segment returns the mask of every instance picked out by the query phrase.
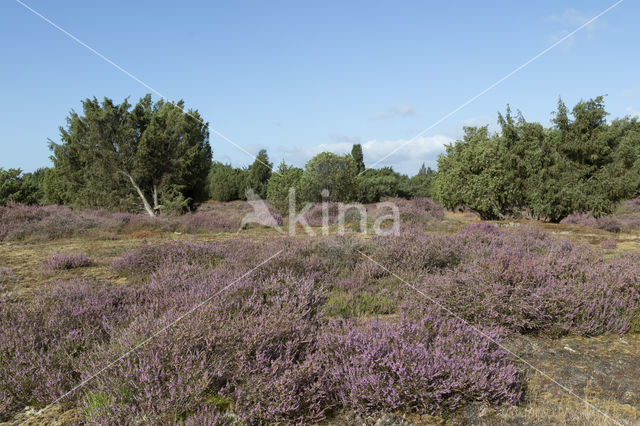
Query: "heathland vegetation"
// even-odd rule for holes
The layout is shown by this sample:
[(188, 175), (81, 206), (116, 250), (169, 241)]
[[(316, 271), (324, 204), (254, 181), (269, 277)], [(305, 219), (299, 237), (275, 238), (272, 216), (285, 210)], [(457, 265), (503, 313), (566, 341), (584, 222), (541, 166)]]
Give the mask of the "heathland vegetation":
[[(361, 145), (355, 144), (350, 154), (319, 153), (302, 168), (282, 162), (275, 167), (264, 149), (246, 169), (213, 161), (206, 125), (195, 110), (185, 112), (183, 103), (152, 102), (149, 95), (133, 105), (87, 99), (81, 115), (72, 111), (57, 143), (51, 142), (53, 167), (26, 174), (17, 169), (0, 170), (0, 421), (81, 424), (257, 424), (290, 423), (392, 424), (449, 422), (503, 424), (626, 421), (640, 421), (638, 337), (640, 328), (640, 122), (628, 117), (607, 122), (602, 97), (578, 103), (570, 113), (561, 101), (549, 128), (508, 111), (498, 117), (500, 132), (491, 135), (487, 127), (465, 129), (465, 137), (445, 148), (436, 171), (423, 165), (415, 176), (402, 175), (391, 168), (366, 169)], [(400, 220), (397, 234), (363, 235), (362, 228), (383, 217), (377, 203), (394, 204)], [(319, 238), (278, 234), (289, 213), (301, 214)], [(264, 204), (276, 230), (244, 223), (258, 197), (269, 201)], [(346, 228), (339, 228), (340, 204), (358, 202), (363, 206), (346, 214)], [(303, 211), (289, 212), (290, 201), (315, 203)]]

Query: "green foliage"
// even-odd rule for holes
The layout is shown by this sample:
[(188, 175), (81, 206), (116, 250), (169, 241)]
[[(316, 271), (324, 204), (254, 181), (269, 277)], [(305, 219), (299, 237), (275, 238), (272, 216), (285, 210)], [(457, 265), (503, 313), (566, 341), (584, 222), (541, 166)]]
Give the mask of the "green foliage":
[(357, 201), (364, 203), (373, 203), (377, 202), (383, 197), (398, 197), (409, 198), (411, 195), (410, 181), (407, 176), (396, 172), (390, 167), (385, 167), (380, 169), (366, 169), (357, 179)]
[(60, 173), (54, 168), (50, 168), (45, 170), (43, 182), (43, 190), (45, 203), (56, 204), (70, 204), (70, 198), (68, 194), (70, 194), (69, 187), (70, 186), (68, 181), (60, 177)]
[(270, 176), (271, 178), (273, 164), (269, 160), (266, 150), (262, 149), (257, 155), (253, 163), (248, 169), (247, 186), (251, 188), (263, 199), (267, 197), (267, 187)]
[(361, 144), (354, 144), (352, 148), (351, 155), (353, 158), (356, 164), (358, 174), (362, 173), (365, 169), (366, 168), (364, 163), (362, 147)]
[(84, 392), (84, 406), (83, 410), (85, 415), (90, 418), (99, 416), (104, 414), (113, 403), (114, 401), (114, 397), (104, 392)]
[(433, 169), (425, 167), (425, 164), (423, 163), (417, 174), (411, 178), (409, 183), (411, 195), (415, 197), (433, 197), (433, 184), (436, 173)]
[[(268, 184), (267, 199), (280, 213), (285, 214), (289, 212), (289, 189), (293, 187), (298, 195), (300, 192), (300, 183), (303, 173), (302, 169), (286, 164), (283, 160), (278, 169), (270, 178)], [(296, 199), (296, 205), (298, 204)]]
[(634, 196), (640, 189), (640, 122), (627, 118), (607, 123), (602, 96), (592, 100), (579, 102), (572, 110), (572, 120), (564, 103), (560, 100), (553, 119), (554, 128), (545, 129), (541, 124), (527, 122), (519, 112), (515, 118), (508, 107), (505, 115), (499, 114), (498, 121), (502, 130), (497, 134), (489, 136), (487, 128), (465, 128), (464, 139), (448, 146), (438, 161), (438, 171), (434, 187), (437, 197), (448, 209), (463, 205), (477, 211), (484, 220), (526, 215), (556, 222), (575, 211), (589, 212), (596, 216), (611, 212), (618, 201)]
[(185, 196), (180, 187), (174, 185), (166, 189), (163, 195), (163, 203), (159, 208), (162, 213), (177, 215), (183, 214), (189, 211), (192, 200), (191, 198)]
[(248, 173), (246, 169), (235, 168), (229, 164), (225, 164), (218, 162), (213, 162), (210, 169), (209, 176), (209, 184), (208, 186), (210, 198), (219, 201), (230, 201), (244, 199), (245, 195), (244, 192), (246, 185)]
[(82, 116), (73, 110), (67, 119), (66, 127), (60, 127), (61, 143), (50, 142), (50, 147), (53, 152), (54, 172), (45, 176), (45, 197), (78, 207), (100, 207), (129, 211), (138, 210), (141, 203), (150, 216), (163, 208), (162, 204), (175, 199), (175, 190), (179, 191), (184, 200), (190, 199), (192, 203), (206, 198), (206, 182), (211, 160), (208, 127), (201, 119), (197, 111), (185, 111), (183, 102), (172, 103), (161, 100), (154, 104), (148, 94), (132, 108), (127, 100), (118, 105), (106, 97), (101, 103), (96, 98), (84, 100)]
[(438, 162), (438, 173), (435, 184), (438, 199), (446, 207), (451, 209), (463, 205), (475, 210), (485, 219), (494, 219), (502, 216), (499, 200), (500, 194), (504, 193), (502, 174), (499, 169), (498, 152), (496, 144), (489, 137), (487, 127), (476, 128), (470, 127), (464, 127), (465, 135), (463, 141), (458, 141), (446, 147), (446, 153), (440, 156)]
[(356, 186), (357, 166), (351, 155), (345, 155), (341, 156), (330, 152), (323, 152), (315, 156), (306, 164), (304, 172), (301, 179), (301, 184), (302, 198), (306, 201), (311, 201), (318, 202), (323, 200), (322, 191), (326, 189), (329, 191), (328, 201), (338, 201), (340, 202), (352, 200), (355, 194)]
[(44, 169), (40, 169), (33, 173), (25, 173), (24, 175), (20, 169), (11, 169), (5, 170), (0, 167), (0, 206), (10, 202), (30, 204), (34, 204), (42, 202), (43, 198), (42, 183), (42, 178), (44, 175)]
[(387, 315), (396, 312), (396, 303), (391, 295), (377, 292), (373, 290), (367, 290), (354, 293), (336, 289), (332, 291), (326, 303), (325, 310), (326, 314), (331, 317), (339, 317), (348, 318), (372, 315)]

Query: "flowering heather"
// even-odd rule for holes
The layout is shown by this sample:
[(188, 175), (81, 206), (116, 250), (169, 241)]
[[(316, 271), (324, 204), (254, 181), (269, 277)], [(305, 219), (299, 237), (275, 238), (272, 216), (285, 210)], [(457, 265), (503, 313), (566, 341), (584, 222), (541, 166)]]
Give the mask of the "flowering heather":
[(566, 224), (575, 224), (587, 227), (597, 227), (597, 221), (595, 217), (589, 213), (584, 213), (576, 212), (571, 214), (562, 220), (561, 223)]
[[(139, 246), (112, 263), (114, 273), (131, 278), (126, 285), (86, 280), (54, 283), (24, 300), (11, 293), (0, 293), (0, 420), (8, 420), (27, 405), (38, 408), (50, 403), (158, 331), (162, 332), (66, 398), (66, 404), (79, 408), (88, 424), (127, 423), (136, 418), (152, 424), (229, 424), (314, 423), (346, 408), (362, 414), (402, 411), (423, 414), (445, 414), (472, 402), (515, 405), (522, 397), (527, 379), (499, 346), (428, 300), (435, 300), (498, 341), (519, 333), (592, 335), (611, 332), (624, 333), (637, 323), (640, 309), (640, 258), (627, 254), (610, 259), (588, 246), (558, 239), (533, 228), (504, 230), (488, 224), (475, 224), (453, 235), (428, 235), (415, 228), (405, 228), (401, 237), (377, 237), (365, 241), (349, 237), (319, 239), (281, 238), (256, 242), (240, 238), (210, 243), (191, 241)], [(429, 297), (424, 298), (396, 279), (386, 268), (410, 281)], [(277, 257), (235, 282), (260, 262), (281, 251)], [(392, 319), (370, 319), (380, 314), (395, 314)], [(365, 253), (383, 265), (368, 261), (360, 252)], [(190, 310), (207, 299), (195, 312)]]
[(118, 227), (121, 223), (118, 218), (112, 218), (107, 211), (74, 211), (66, 207), (57, 205), (43, 206), (16, 204), (11, 203), (0, 207), (0, 240), (9, 240), (30, 239), (47, 240), (85, 234), (100, 229), (110, 229)]
[(628, 254), (608, 261), (588, 246), (554, 239), (536, 229), (527, 228), (512, 232), (502, 231), (496, 234), (485, 234), (485, 239), (469, 238), (470, 232), (461, 232), (467, 254), (466, 259), (455, 267), (442, 273), (424, 275), (419, 286), (427, 294), (471, 323), (505, 327), (513, 332), (528, 333), (595, 335), (609, 332), (624, 333), (629, 330), (640, 307), (640, 268), (637, 256)]
[(56, 252), (51, 254), (47, 261), (46, 265), (49, 270), (59, 270), (72, 269), (80, 267), (90, 266), (92, 262), (90, 258), (86, 255), (82, 253), (71, 254), (65, 253)]
[[(318, 227), (323, 226), (323, 217), (325, 209), (328, 220), (328, 224), (333, 224), (338, 223), (339, 211), (339, 203), (335, 202), (328, 202), (324, 203), (315, 203), (304, 216), (305, 219), (310, 226)], [(345, 213), (345, 221), (350, 217)], [(350, 210), (344, 213), (352, 212)]]
[(607, 239), (600, 242), (600, 246), (605, 249), (612, 249), (616, 248), (617, 244), (616, 240), (611, 239)]
[(5, 206), (0, 206), (0, 240), (45, 240), (81, 236), (97, 236), (107, 233), (129, 233), (142, 230), (155, 231), (196, 233), (208, 230), (227, 231), (234, 231), (239, 228), (242, 216), (248, 207), (229, 206), (225, 209), (207, 209), (178, 216), (162, 215), (152, 218), (145, 214), (113, 213), (103, 210), (73, 210), (63, 206), (53, 205), (41, 206), (10, 203)]
[(61, 282), (50, 290), (36, 293), (31, 301), (11, 300), (8, 295), (0, 295), (0, 390), (0, 420), (6, 420), (9, 415), (25, 406), (43, 406), (57, 398), (77, 383), (79, 372), (74, 366), (74, 360), (98, 343), (106, 341), (111, 333), (121, 326), (126, 309), (122, 302), (127, 290), (120, 288), (105, 288), (86, 281), (75, 281), (68, 283)]
[(126, 253), (121, 257), (115, 260), (111, 265), (115, 272), (132, 276), (136, 275), (141, 276), (147, 275), (153, 272), (161, 266), (171, 265), (182, 261), (202, 265), (213, 265), (224, 256), (224, 248), (219, 244), (214, 244), (191, 242), (176, 242), (160, 244), (154, 244), (144, 243), (138, 248)]
[(620, 204), (616, 210), (616, 214), (625, 214), (640, 213), (640, 198), (633, 199), (624, 201)]
[(575, 224), (587, 227), (601, 229), (609, 232), (616, 233), (621, 231), (624, 221), (621, 221), (617, 215), (601, 216), (597, 218), (588, 213), (573, 213), (560, 222), (564, 224)]
[(398, 323), (373, 321), (361, 326), (345, 322), (332, 323), (320, 338), (320, 344), (330, 382), (337, 390), (335, 397), (343, 406), (352, 407), (363, 413), (406, 411), (421, 413), (450, 412), (468, 402), (482, 400), (492, 403), (517, 403), (523, 394), (523, 376), (498, 346), (469, 328), (461, 320), (447, 319), (434, 311), (419, 319), (402, 318)]

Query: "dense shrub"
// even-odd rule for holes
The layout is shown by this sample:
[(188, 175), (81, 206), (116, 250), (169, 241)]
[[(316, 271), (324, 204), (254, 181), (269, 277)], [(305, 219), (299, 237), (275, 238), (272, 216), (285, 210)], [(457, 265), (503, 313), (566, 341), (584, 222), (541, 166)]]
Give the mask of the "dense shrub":
[(0, 419), (6, 420), (14, 411), (25, 406), (42, 406), (48, 404), (68, 391), (77, 383), (80, 375), (74, 363), (77, 358), (99, 343), (107, 340), (110, 334), (123, 325), (123, 319), (128, 316), (127, 307), (124, 303), (128, 290), (120, 287), (102, 287), (86, 281), (74, 281), (69, 283), (59, 283), (50, 290), (36, 293), (31, 301), (18, 301), (10, 299), (8, 295), (0, 295), (0, 328), (2, 332), (0, 339)]
[(221, 201), (227, 201), (240, 200), (245, 198), (244, 192), (247, 185), (247, 170), (235, 168), (231, 165), (217, 162), (213, 162), (210, 169), (208, 177), (208, 183), (209, 197), (214, 200)]
[(72, 269), (91, 265), (91, 259), (86, 255), (82, 253), (72, 253), (74, 254), (55, 252), (50, 255), (46, 263), (47, 268), (50, 270), (59, 270)]
[(149, 94), (139, 100), (133, 108), (126, 98), (120, 105), (105, 97), (102, 103), (95, 98), (82, 100), (82, 112), (71, 111), (64, 126), (60, 127), (60, 143), (50, 142), (51, 156), (54, 165), (52, 173), (44, 179), (45, 191), (49, 200), (83, 208), (101, 208), (136, 211), (142, 206), (150, 216), (165, 209), (180, 210), (206, 198), (205, 190), (211, 159), (208, 127), (196, 110), (186, 109), (183, 101), (171, 102), (162, 99), (154, 103)]
[(267, 186), (272, 173), (273, 164), (269, 160), (267, 152), (265, 149), (261, 149), (256, 156), (253, 162), (247, 171), (247, 181), (246, 183), (247, 187), (252, 189), (261, 199), (267, 199)]
[(570, 113), (561, 100), (553, 118), (553, 127), (546, 129), (540, 124), (527, 122), (521, 114), (514, 116), (509, 108), (504, 116), (499, 114), (498, 119), (501, 129), (497, 134), (490, 134), (487, 127), (466, 127), (464, 139), (447, 146), (446, 153), (439, 157), (435, 185), (436, 197), (449, 209), (464, 205), (479, 213), (483, 219), (501, 219), (512, 216), (528, 216), (556, 222), (575, 211), (586, 211), (596, 216), (611, 213), (618, 202), (637, 194), (640, 189), (639, 156), (636, 148), (640, 135), (640, 121), (628, 117), (607, 123), (603, 97), (578, 102)]
[(348, 202), (353, 199), (356, 187), (357, 165), (350, 155), (341, 156), (330, 152), (323, 152), (313, 157), (306, 165), (300, 181), (301, 194), (304, 201), (318, 202), (323, 201), (323, 191), (327, 189), (328, 193), (326, 199), (330, 201)]
[[(329, 378), (337, 390), (336, 399), (342, 404), (363, 413), (406, 411), (421, 413), (448, 412), (474, 400), (483, 400), (492, 403), (517, 403), (523, 394), (523, 376), (508, 358), (506, 353), (494, 343), (471, 329), (460, 320), (446, 318), (435, 311), (418, 319), (404, 318), (398, 323), (373, 321), (361, 326), (345, 322), (331, 324), (320, 338), (320, 345)], [(492, 339), (499, 339), (494, 333)]]
[(616, 215), (601, 216), (597, 218), (588, 213), (572, 213), (560, 222), (564, 224), (575, 224), (587, 227), (590, 227), (604, 230), (608, 232), (617, 233), (621, 231), (622, 226), (621, 222)]
[[(301, 198), (300, 182), (303, 172), (303, 170), (294, 166), (285, 164), (284, 160), (279, 166), (276, 172), (272, 174), (268, 182), (267, 195), (268, 200), (280, 213), (284, 214), (289, 212), (290, 202), (294, 203), (298, 209), (302, 207), (298, 205)], [(290, 191), (292, 188), (296, 194), (296, 200), (290, 200)]]
[(626, 200), (621, 203), (616, 210), (616, 214), (625, 214), (640, 213), (640, 198), (633, 198), (635, 199)]
[(634, 317), (640, 308), (640, 269), (635, 255), (627, 255), (608, 261), (588, 246), (555, 240), (535, 229), (525, 229), (515, 232), (485, 233), (479, 237), (468, 232), (462, 235), (461, 243), (467, 253), (463, 262), (444, 274), (432, 274), (424, 277), (419, 287), (426, 294), (472, 323), (504, 327), (517, 333), (533, 333), (595, 335), (608, 332), (625, 333), (631, 326)]
[(42, 183), (41, 179), (44, 174), (44, 169), (40, 169), (34, 173), (27, 173), (23, 174), (21, 169), (10, 169), (6, 170), (0, 167), (0, 205), (4, 205), (8, 203), (22, 203), (33, 204), (42, 201), (43, 196), (42, 191)]
[(357, 185), (355, 199), (362, 203), (373, 203), (377, 202), (384, 197), (400, 197), (409, 198), (411, 194), (410, 181), (407, 176), (396, 172), (390, 167), (385, 167), (378, 169), (367, 169), (358, 176), (356, 181)]

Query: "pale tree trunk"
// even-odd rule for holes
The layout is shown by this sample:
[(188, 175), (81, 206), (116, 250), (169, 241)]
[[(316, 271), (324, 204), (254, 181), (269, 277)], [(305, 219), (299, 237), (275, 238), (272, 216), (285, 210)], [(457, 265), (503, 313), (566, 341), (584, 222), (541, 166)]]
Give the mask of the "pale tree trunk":
[[(144, 194), (133, 178), (130, 174), (123, 171), (120, 172), (128, 178), (140, 197), (143, 203), (144, 208), (148, 214), (152, 217), (156, 217), (154, 210), (149, 203)], [(158, 196), (155, 192), (155, 185), (154, 188), (154, 196)]]
[(154, 184), (153, 187), (153, 204), (154, 202), (153, 210), (156, 211), (160, 208), (158, 201), (158, 193), (156, 184)]

